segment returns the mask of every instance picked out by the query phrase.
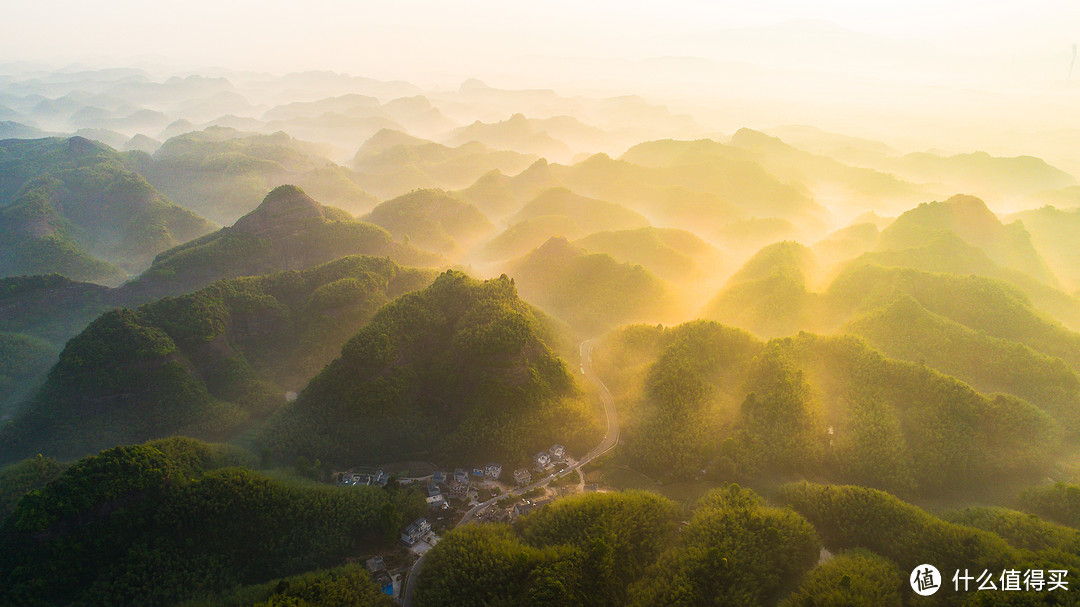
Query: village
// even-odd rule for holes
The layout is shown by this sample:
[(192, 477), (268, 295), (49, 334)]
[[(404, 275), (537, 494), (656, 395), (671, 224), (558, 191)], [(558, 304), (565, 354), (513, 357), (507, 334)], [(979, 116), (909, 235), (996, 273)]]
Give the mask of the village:
[[(512, 523), (525, 514), (543, 507), (559, 497), (597, 489), (596, 484), (587, 484), (576, 466), (578, 462), (567, 454), (563, 445), (556, 444), (546, 450), (538, 452), (531, 458), (530, 466), (504, 472), (501, 463), (490, 462), (480, 467), (455, 469), (451, 472), (435, 469), (428, 474), (394, 476), (394, 481), (403, 486), (418, 486), (423, 493), (430, 509), (428, 516), (411, 521), (400, 532), (401, 551), (396, 555), (374, 556), (364, 561), (369, 573), (384, 594), (401, 599), (403, 579), (416, 560), (420, 558), (440, 540), (440, 535), (459, 525), (471, 522), (486, 523), (495, 522)], [(393, 476), (382, 468), (371, 471), (355, 472), (351, 470), (334, 473), (334, 481), (344, 486), (387, 486)]]

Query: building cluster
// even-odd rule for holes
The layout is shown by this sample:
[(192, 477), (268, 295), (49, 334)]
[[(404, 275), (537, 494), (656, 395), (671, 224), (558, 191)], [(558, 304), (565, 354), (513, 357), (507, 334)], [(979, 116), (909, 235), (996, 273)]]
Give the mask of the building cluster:
[(463, 468), (456, 468), (449, 477), (445, 472), (435, 471), (426, 489), (428, 504), (433, 508), (448, 508), (447, 499), (466, 499), (475, 482), (496, 481), (502, 476), (502, 465), (492, 462), (481, 468), (475, 468), (470, 471)]
[[(559, 444), (555, 444), (548, 450), (539, 452), (532, 457), (533, 469), (537, 472), (542, 472), (551, 466), (558, 463), (564, 462), (566, 458), (565, 448)], [(527, 468), (521, 468), (514, 471), (514, 480), (517, 485), (522, 486), (530, 484), (532, 477), (530, 470)]]
[(390, 475), (380, 469), (372, 474), (347, 472), (342, 474), (341, 484), (347, 486), (367, 486), (371, 485), (386, 486), (389, 481)]

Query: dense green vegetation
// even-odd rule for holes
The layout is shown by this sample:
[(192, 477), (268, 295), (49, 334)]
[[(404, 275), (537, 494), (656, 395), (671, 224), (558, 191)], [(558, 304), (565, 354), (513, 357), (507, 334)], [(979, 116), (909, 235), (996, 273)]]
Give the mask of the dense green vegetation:
[[(115, 448), (77, 462), (45, 487), (27, 495), (0, 527), (0, 603), (26, 605), (73, 604), (91, 605), (168, 604), (187, 598), (218, 595), (241, 584), (255, 584), (317, 568), (331, 566), (360, 551), (393, 542), (402, 521), (416, 517), (425, 507), (420, 494), (396, 489), (294, 485), (234, 466), (248, 462), (243, 452), (183, 439), (171, 439), (137, 446)], [(267, 597), (271, 604), (297, 604), (314, 585), (300, 580), (294, 587), (298, 595), (290, 597), (285, 582), (281, 598)]]
[(565, 499), (526, 517), (521, 523), (517, 532), (504, 525), (464, 526), (448, 534), (432, 552), (419, 580), (417, 605), (547, 605), (555, 603), (567, 605), (626, 605), (628, 585), (641, 576), (660, 553), (674, 531), (678, 512), (676, 504), (650, 493), (629, 492), (614, 494), (591, 494)]
[(257, 207), (267, 191), (284, 184), (297, 184), (326, 202), (355, 212), (373, 206), (376, 200), (362, 189), (356, 174), (327, 160), (319, 146), (297, 140), (281, 131), (270, 135), (249, 133), (223, 127), (212, 127), (170, 138), (151, 157), (142, 158), (136, 165), (141, 173), (160, 190), (179, 203), (221, 224), (230, 224)]
[(706, 280), (722, 271), (722, 262), (716, 249), (691, 232), (673, 229), (647, 227), (631, 230), (605, 231), (592, 234), (573, 243), (591, 252), (607, 254), (620, 261), (640, 265), (665, 280), (679, 282)]
[(597, 425), (564, 362), (550, 349), (556, 339), (547, 322), (518, 297), (514, 283), (506, 276), (481, 283), (459, 272), (447, 271), (424, 291), (408, 294), (381, 308), (369, 324), (346, 343), (340, 357), (313, 379), (297, 400), (276, 418), (261, 440), (274, 457), (290, 462), (296, 456), (349, 465), (423, 457), (458, 465), (482, 462), (523, 463), (532, 454), (557, 442), (580, 454), (595, 443)]
[(666, 283), (641, 266), (617, 262), (608, 254), (589, 253), (568, 243), (565, 238), (553, 238), (524, 257), (510, 263), (508, 270), (518, 282), (523, 297), (548, 312), (564, 320), (581, 333), (593, 335), (623, 323), (664, 318), (671, 314), (675, 302)]
[(13, 512), (18, 501), (29, 492), (40, 489), (60, 476), (65, 467), (52, 458), (47, 458), (40, 455), (0, 468), (0, 522)]
[(743, 328), (766, 337), (788, 335), (803, 329), (812, 328), (820, 322), (821, 315), (817, 296), (808, 291), (807, 283), (817, 272), (816, 258), (811, 250), (795, 242), (783, 241), (764, 248), (756, 254), (732, 277), (704, 311), (705, 317)]
[(778, 599), (818, 557), (818, 541), (812, 527), (792, 510), (769, 507), (753, 493), (734, 486), (708, 494), (695, 507), (689, 523), (676, 532), (679, 510), (673, 502), (649, 493), (588, 494), (562, 500), (522, 519), (514, 529), (501, 525), (465, 526), (452, 532), (434, 548), (419, 581), (417, 600), (419, 605), (693, 605), (760, 604)]
[(368, 573), (361, 565), (353, 564), (326, 570), (321, 570), (243, 588), (227, 595), (204, 600), (184, 601), (180, 607), (392, 607), (398, 603), (386, 595), (373, 583)]
[[(655, 333), (641, 329), (627, 330), (612, 347), (655, 352), (645, 380), (635, 387), (619, 384), (634, 377), (609, 376), (616, 391), (632, 399), (624, 416), (625, 458), (647, 473), (664, 477), (687, 477), (704, 470), (721, 478), (744, 479), (808, 475), (900, 491), (937, 492), (978, 484), (990, 478), (1032, 478), (1050, 464), (1058, 438), (1057, 425), (1047, 415), (1026, 402), (1006, 395), (984, 396), (960, 382), (919, 365), (884, 358), (855, 338), (805, 335), (762, 343), (743, 332), (700, 321)], [(603, 365), (650, 357), (628, 352), (601, 360)]]
[[(1009, 217), (1010, 220), (1019, 220), (1031, 235), (1032, 243), (1043, 256), (1064, 286), (1072, 292), (1080, 287), (1080, 248), (1076, 247), (1076, 243), (1080, 237), (1080, 208), (1062, 209), (1050, 205), (1038, 209), (1017, 213)], [(1073, 186), (1073, 190), (1080, 190), (1077, 186)]]
[(78, 137), (67, 139), (7, 140), (0, 142), (0, 234), (0, 276), (58, 273), (76, 280), (116, 283), (127, 273), (135, 273), (145, 268), (157, 253), (210, 231), (210, 224), (195, 214), (169, 202), (141, 177), (130, 170), (126, 158), (106, 146)]
[(380, 306), (403, 293), (423, 287), (434, 277), (432, 273), (402, 268), (385, 258), (349, 257), (304, 271), (221, 281), (194, 293), (149, 303), (135, 310), (119, 309), (106, 313), (68, 343), (44, 385), (21, 414), (0, 430), (0, 461), (9, 461), (39, 452), (64, 457), (78, 456), (110, 446), (179, 433), (219, 439), (229, 437), (285, 404), (285, 391), (298, 391), (339, 352), (346, 339), (372, 317)]
[(889, 560), (866, 550), (856, 549), (846, 551), (822, 563), (805, 575), (797, 590), (779, 603), (784, 607), (857, 607), (863, 606), (898, 607), (904, 604), (902, 599), (907, 596), (905, 575)]
[(0, 417), (10, 414), (43, 383), (49, 369), (55, 362), (67, 339), (75, 335), (101, 313), (119, 303), (118, 292), (96, 284), (75, 282), (56, 274), (37, 276), (11, 277), (0, 279)]
[(403, 265), (426, 266), (441, 262), (440, 256), (394, 241), (386, 231), (375, 225), (354, 220), (345, 212), (321, 205), (295, 186), (280, 186), (269, 193), (257, 209), (240, 218), (234, 225), (162, 253), (139, 279), (125, 286), (125, 290), (137, 297), (173, 295), (192, 291), (220, 279), (255, 275), (286, 270), (301, 270), (348, 255), (374, 255), (388, 257)]
[(490, 221), (474, 206), (441, 190), (418, 190), (379, 204), (363, 220), (382, 227), (392, 234), (395, 239), (403, 240), (421, 248), (454, 257), (463, 253), (494, 228)]

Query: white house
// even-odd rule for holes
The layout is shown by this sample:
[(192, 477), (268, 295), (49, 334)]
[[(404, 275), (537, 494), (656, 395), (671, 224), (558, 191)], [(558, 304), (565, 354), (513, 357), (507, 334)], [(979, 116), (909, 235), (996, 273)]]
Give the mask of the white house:
[(537, 471), (541, 471), (551, 463), (551, 459), (548, 453), (543, 451), (536, 454), (533, 459), (534, 467)]
[(493, 480), (498, 480), (501, 475), (502, 469), (501, 465), (493, 462), (489, 463), (485, 466), (485, 476)]
[(531, 475), (527, 468), (521, 468), (514, 471), (514, 479), (517, 484), (523, 486), (529, 484), (531, 480)]
[(560, 444), (555, 444), (549, 449), (549, 453), (552, 461), (562, 461), (565, 455), (565, 451), (564, 447)]
[(411, 546), (422, 540), (425, 535), (431, 531), (430, 523), (424, 518), (419, 518), (411, 523), (401, 532), (401, 540), (408, 545)]

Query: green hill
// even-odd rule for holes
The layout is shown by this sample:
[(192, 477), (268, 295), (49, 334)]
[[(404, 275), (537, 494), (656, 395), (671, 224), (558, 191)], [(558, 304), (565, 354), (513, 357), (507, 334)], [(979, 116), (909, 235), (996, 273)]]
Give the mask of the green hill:
[(597, 200), (578, 195), (565, 188), (558, 187), (545, 190), (527, 203), (514, 215), (509, 218), (510, 226), (483, 245), (479, 252), (481, 259), (489, 261), (505, 260), (521, 256), (538, 247), (554, 237), (576, 239), (601, 230), (630, 230), (648, 226), (648, 221), (644, 217), (617, 204)]
[(17, 404), (37, 390), (68, 339), (76, 335), (101, 313), (119, 304), (117, 290), (94, 284), (76, 282), (56, 274), (52, 275), (12, 277), (0, 279), (0, 358), (3, 362), (0, 373), (0, 418), (13, 413)]
[(417, 190), (379, 204), (363, 220), (385, 228), (395, 239), (404, 240), (424, 249), (433, 251), (452, 257), (457, 257), (466, 251), (481, 238), (495, 228), (488, 219), (474, 206), (441, 190)]
[(706, 280), (722, 271), (722, 262), (719, 252), (712, 246), (691, 232), (667, 228), (646, 227), (630, 230), (606, 231), (595, 233), (572, 243), (592, 252), (607, 254), (620, 261), (641, 265), (664, 280), (679, 282), (695, 280)]
[(513, 174), (524, 170), (536, 157), (513, 151), (493, 150), (478, 142), (469, 142), (455, 148), (413, 137), (394, 130), (383, 130), (378, 132), (359, 148), (351, 165), (360, 175), (359, 180), (365, 189), (384, 199), (399, 196), (416, 189), (427, 188), (460, 189), (468, 186), (492, 170)]
[(130, 170), (124, 156), (101, 144), (76, 137), (68, 139), (8, 140), (0, 142), (0, 244), (0, 276), (58, 273), (76, 280), (116, 283), (126, 274), (136, 273), (145, 268), (157, 253), (210, 231), (210, 224), (194, 214), (169, 202), (141, 177)]
[(518, 297), (513, 282), (507, 277), (480, 282), (450, 270), (423, 291), (404, 296), (383, 307), (366, 327), (349, 340), (338, 358), (311, 381), (297, 400), (274, 419), (260, 441), (273, 456), (288, 462), (299, 455), (345, 465), (422, 458), (455, 464), (495, 460), (507, 466), (524, 463), (531, 454), (558, 441), (577, 454), (591, 446), (597, 435), (597, 424), (581, 397), (564, 362), (550, 349), (554, 338), (544, 320)]
[(558, 185), (551, 174), (550, 166), (545, 159), (540, 159), (516, 175), (510, 176), (497, 169), (484, 174), (468, 187), (456, 192), (462, 197), (475, 205), (488, 216), (494, 219), (500, 219), (514, 212), (541, 193)]
[(104, 314), (68, 343), (46, 380), (21, 413), (0, 429), (0, 461), (11, 461), (39, 452), (67, 459), (113, 445), (177, 434), (187, 434), (218, 439), (231, 437), (285, 404), (287, 390), (297, 391), (337, 355), (347, 336), (361, 328), (382, 304), (403, 293), (424, 286), (433, 276), (423, 271), (402, 269), (387, 259), (350, 257), (308, 270), (218, 282), (195, 293), (157, 301), (133, 310), (119, 309)]
[(887, 306), (859, 317), (844, 327), (843, 331), (861, 336), (873, 347), (890, 357), (924, 364), (968, 383), (984, 393), (1003, 392), (1020, 397), (1045, 410), (1071, 432), (1080, 431), (1080, 374), (1060, 359), (1042, 354), (1020, 343), (994, 337), (928, 311), (910, 296), (902, 295)]
[(794, 242), (784, 241), (764, 247), (736, 273), (704, 310), (703, 317), (746, 329), (756, 334), (768, 337), (787, 335), (816, 326), (820, 319), (818, 308), (818, 296), (807, 289), (807, 281), (818, 272), (816, 257), (809, 248)]
[(1046, 263), (1032, 245), (1031, 236), (1020, 223), (1004, 224), (988, 209), (983, 201), (972, 196), (957, 195), (943, 202), (924, 203), (902, 215), (881, 232), (877, 250), (881, 251), (907, 249), (924, 246), (944, 232), (955, 235), (968, 244), (979, 247), (992, 260), (998, 265), (1020, 271), (1048, 284), (1054, 284), (1053, 276)]
[(609, 255), (589, 252), (571, 245), (565, 238), (553, 238), (522, 258), (509, 263), (506, 270), (515, 277), (523, 298), (568, 323), (575, 329), (591, 336), (620, 324), (668, 317), (676, 305), (666, 283), (641, 266), (617, 261)]
[[(801, 332), (797, 337), (761, 342), (742, 332), (702, 320), (659, 332), (659, 346), (642, 379), (615, 375), (613, 390), (632, 399), (627, 412), (622, 411), (624, 455), (637, 469), (666, 478), (715, 473), (720, 478), (788, 478), (802, 475), (897, 490), (938, 493), (995, 479), (1036, 478), (1050, 463), (1059, 440), (1057, 426), (1046, 413), (1011, 395), (984, 396), (957, 380), (920, 365), (888, 359), (852, 337), (822, 337)], [(653, 342), (621, 338), (611, 347), (636, 349)], [(606, 365), (633, 355), (604, 358)], [(933, 432), (921, 422), (933, 418)], [(627, 387), (626, 382), (642, 382), (639, 388)], [(677, 451), (664, 445), (679, 444)]]
[(1020, 221), (1031, 235), (1033, 245), (1046, 260), (1065, 288), (1073, 292), (1080, 287), (1080, 247), (1076, 246), (1080, 239), (1080, 209), (1061, 209), (1050, 206), (1046, 206), (1039, 209), (1021, 212), (1007, 217), (1011, 221)]
[(394, 241), (387, 231), (375, 225), (355, 220), (345, 212), (320, 204), (296, 186), (279, 186), (265, 196), (259, 207), (242, 217), (233, 225), (160, 254), (144, 274), (123, 288), (130, 294), (147, 299), (193, 291), (220, 279), (264, 274), (277, 271), (304, 269), (348, 255), (386, 256), (401, 264), (413, 266), (426, 266), (441, 263), (442, 257)]
[(572, 238), (584, 235), (584, 231), (575, 219), (566, 215), (539, 215), (515, 223), (481, 246), (478, 251), (479, 258), (484, 261), (501, 261), (520, 257), (539, 247), (553, 237)]
[[(0, 603), (8, 605), (170, 605), (188, 599), (219, 596), (242, 585), (258, 584), (308, 571), (342, 564), (347, 557), (393, 546), (401, 524), (427, 510), (420, 494), (395, 488), (323, 486), (286, 481), (233, 466), (248, 464), (249, 458), (235, 450), (179, 438), (108, 450), (77, 462), (44, 487), (25, 496), (0, 526)], [(292, 583), (282, 581), (276, 588), (287, 600)]]
[(267, 135), (244, 132), (224, 127), (211, 127), (201, 131), (189, 132), (169, 139), (149, 158), (144, 159), (139, 169), (150, 182), (175, 201), (221, 224), (228, 225), (257, 207), (267, 191), (284, 184), (297, 184), (328, 203), (356, 212), (372, 208), (376, 199), (363, 189), (356, 174), (327, 160), (319, 147), (293, 138), (283, 132)]
[(585, 233), (607, 230), (631, 229), (648, 226), (648, 220), (639, 214), (630, 210), (619, 204), (589, 198), (578, 194), (566, 188), (559, 187), (546, 190), (528, 203), (509, 220), (512, 224), (529, 219), (544, 216), (566, 216), (572, 218)]
[(829, 310), (840, 323), (889, 304), (904, 295), (912, 297), (926, 310), (989, 336), (1025, 345), (1045, 355), (1062, 359), (1075, 370), (1080, 371), (1080, 335), (1068, 330), (1036, 310), (1025, 293), (1010, 283), (978, 276), (957, 276), (918, 271), (906, 268), (885, 268), (870, 265), (851, 268), (841, 273), (830, 285), (825, 294)]

